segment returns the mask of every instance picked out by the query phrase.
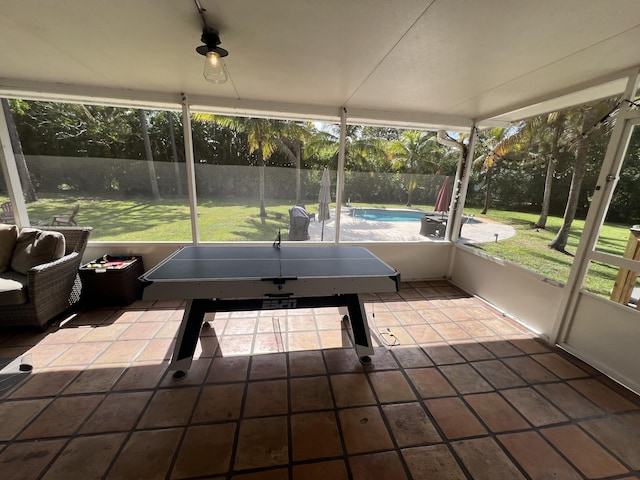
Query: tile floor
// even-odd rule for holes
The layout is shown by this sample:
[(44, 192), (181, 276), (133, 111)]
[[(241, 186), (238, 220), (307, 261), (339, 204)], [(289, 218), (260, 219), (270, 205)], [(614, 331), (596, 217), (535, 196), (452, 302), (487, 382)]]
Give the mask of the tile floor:
[(516, 479), (640, 478), (640, 400), (586, 365), (536, 340), (535, 336), (480, 301), (443, 282), (403, 283), (400, 293), (365, 298), (377, 350), (371, 366), (363, 367), (356, 358), (349, 332), (334, 309), (249, 312), (219, 315), (203, 333), (194, 363), (186, 379), (176, 383), (165, 371), (182, 311), (182, 306), (165, 302), (135, 304), (121, 309), (98, 308), (84, 310), (48, 332), (2, 332), (0, 339), (0, 357), (30, 355), (34, 371), (0, 397), (0, 477), (10, 479), (174, 479), (355, 480)]

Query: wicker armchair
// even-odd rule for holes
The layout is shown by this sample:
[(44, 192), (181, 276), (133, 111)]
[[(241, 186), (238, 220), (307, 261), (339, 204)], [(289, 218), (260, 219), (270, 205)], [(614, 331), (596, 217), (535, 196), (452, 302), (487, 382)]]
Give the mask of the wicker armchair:
[(65, 255), (60, 259), (33, 267), (27, 272), (28, 282), (27, 288), (28, 302), (17, 305), (6, 305), (0, 306), (0, 326), (35, 326), (45, 329), (49, 321), (79, 301), (81, 292), (81, 282), (78, 272), (92, 227), (45, 227), (46, 230), (61, 232), (65, 238)]

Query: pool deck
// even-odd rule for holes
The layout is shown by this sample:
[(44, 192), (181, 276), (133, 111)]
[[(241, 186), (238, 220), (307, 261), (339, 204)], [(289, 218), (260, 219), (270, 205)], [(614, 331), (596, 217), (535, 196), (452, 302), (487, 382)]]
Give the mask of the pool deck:
[[(366, 220), (349, 216), (349, 208), (342, 208), (340, 241), (408, 242), (441, 241), (442, 239), (431, 237), (426, 237), (419, 234), (421, 223), (417, 221), (405, 221), (407, 222)], [(516, 232), (511, 226), (505, 225), (474, 217), (480, 223), (464, 224), (461, 231), (461, 240), (466, 243), (475, 244), (493, 242), (499, 241), (514, 236)], [(324, 222), (324, 241), (333, 241), (335, 229), (335, 210), (331, 209), (331, 219)], [(310, 241), (320, 241), (322, 233), (322, 222), (312, 221), (309, 226)]]

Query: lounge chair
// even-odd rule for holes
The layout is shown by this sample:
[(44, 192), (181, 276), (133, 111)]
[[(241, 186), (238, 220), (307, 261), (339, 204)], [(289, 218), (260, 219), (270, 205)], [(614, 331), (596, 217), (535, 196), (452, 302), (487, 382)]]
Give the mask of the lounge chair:
[(6, 223), (13, 223), (15, 222), (12, 204), (11, 202), (4, 202), (1, 206), (2, 211), (1, 212), (0, 217), (0, 221)]
[(74, 225), (78, 226), (74, 218), (80, 210), (80, 206), (78, 203), (74, 208), (71, 214), (67, 216), (65, 215), (58, 215), (54, 216), (53, 220), (51, 225), (66, 225), (70, 226)]

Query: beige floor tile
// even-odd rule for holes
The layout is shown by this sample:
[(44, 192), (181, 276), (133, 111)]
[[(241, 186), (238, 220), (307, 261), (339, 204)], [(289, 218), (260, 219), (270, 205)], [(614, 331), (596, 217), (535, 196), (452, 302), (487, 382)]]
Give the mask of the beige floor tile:
[(459, 441), (452, 444), (454, 449), (461, 458), (474, 480), (525, 480), (525, 478), (493, 439), (488, 437)]
[(52, 401), (30, 425), (26, 427), (19, 436), (20, 439), (30, 439), (69, 436), (75, 433), (76, 431), (97, 406), (104, 397), (101, 395), (81, 395), (83, 396), (63, 397), (59, 397)]
[(287, 431), (287, 416), (249, 419), (242, 420), (239, 428), (238, 441), (235, 460), (234, 471), (283, 465), (288, 464), (289, 450)]
[(291, 416), (291, 438), (292, 458), (294, 462), (331, 457), (341, 456), (343, 451), (334, 411), (324, 412), (295, 414)]
[(425, 401), (427, 407), (444, 434), (449, 439), (457, 439), (481, 435), (487, 433), (485, 429), (468, 408), (459, 398), (439, 398)]
[(328, 379), (325, 375), (305, 378), (294, 378), (290, 380), (290, 403), (292, 412), (300, 412), (318, 410), (325, 410), (334, 408), (334, 404)]
[(393, 446), (392, 441), (386, 428), (381, 415), (377, 407), (359, 407), (339, 410), (339, 418), (342, 431), (347, 452), (350, 455), (382, 450), (390, 450)]
[(569, 381), (569, 385), (575, 389), (600, 408), (608, 412), (622, 412), (626, 411), (637, 410), (638, 408), (635, 404), (629, 401), (597, 380), (585, 379), (583, 380), (577, 380)]
[(606, 447), (619, 458), (635, 470), (640, 470), (640, 450), (637, 445), (640, 445), (640, 429), (633, 427), (626, 416), (615, 416), (611, 417), (584, 421), (579, 424), (597, 440)]
[(0, 417), (2, 420), (0, 423), (0, 442), (6, 442), (12, 439), (34, 418), (48, 406), (53, 399), (48, 398), (44, 399), (23, 400), (13, 401), (5, 401), (0, 404)]
[(502, 393), (511, 404), (531, 423), (537, 427), (568, 421), (567, 417), (541, 395), (532, 388), (519, 388), (517, 389), (511, 389), (502, 391)]
[(259, 381), (249, 383), (247, 387), (245, 404), (243, 413), (243, 417), (271, 416), (275, 415), (286, 414), (288, 410), (288, 386), (286, 380), (270, 380), (268, 381)]
[(438, 368), (447, 379), (456, 389), (459, 393), (466, 394), (492, 391), (494, 389), (470, 364), (459, 364), (455, 365), (445, 365)]
[[(292, 469), (293, 475), (293, 480), (348, 480), (347, 470), (343, 460), (333, 460), (320, 462), (294, 465)], [(256, 480), (267, 480), (260, 477), (256, 477)], [(284, 480), (288, 480), (288, 475), (282, 479)]]
[(507, 434), (498, 436), (499, 440), (533, 480), (541, 479), (554, 478), (572, 480), (578, 480), (583, 477), (568, 463), (559, 455), (557, 451), (546, 442), (537, 432), (530, 431), (526, 432)]
[(541, 430), (541, 433), (559, 450), (588, 478), (598, 478), (619, 475), (629, 473), (625, 467), (608, 453), (581, 429), (574, 425), (565, 425)]
[(454, 457), (446, 446), (442, 445), (436, 445), (410, 448), (401, 450), (402, 455), (410, 471), (413, 480), (464, 480), (467, 478), (461, 469)]
[(339, 375), (331, 375), (330, 380), (335, 399), (336, 406), (341, 407), (368, 405), (375, 404), (376, 400), (365, 374), (343, 374)]
[(324, 374), (326, 370), (323, 356), (321, 351), (317, 350), (318, 351), (307, 351), (291, 352), (288, 354), (289, 370), (290, 375), (295, 377), (296, 376), (313, 375)]
[(238, 383), (233, 384), (211, 385), (204, 386), (200, 395), (193, 414), (193, 422), (198, 423), (204, 423), (235, 420), (240, 417), (244, 392), (244, 384)]
[(391, 403), (416, 400), (416, 396), (411, 387), (405, 378), (402, 372), (394, 370), (369, 373), (369, 378), (374, 388), (375, 393), (380, 403)]
[(398, 446), (402, 448), (419, 445), (438, 443), (442, 441), (431, 421), (426, 414), (422, 406), (418, 403), (404, 403), (400, 404), (383, 405), (382, 409)]
[(178, 446), (183, 430), (182, 428), (139, 431), (133, 433), (116, 459), (113, 466), (105, 478), (109, 480), (130, 480), (133, 475), (136, 479), (143, 480), (161, 478), (165, 478), (169, 470), (174, 453)]
[(215, 357), (213, 360), (210, 371), (206, 379), (206, 383), (219, 383), (243, 381), (248, 377), (249, 357)]
[(392, 451), (366, 455), (354, 456), (349, 458), (349, 462), (354, 480), (385, 480), (389, 479), (398, 480), (406, 480), (407, 477), (397, 452)]
[(486, 393), (474, 395), (466, 395), (465, 400), (482, 420), (492, 432), (502, 432), (511, 431), (529, 428), (529, 425), (521, 415), (515, 410), (497, 393)]
[(156, 391), (138, 424), (136, 428), (162, 428), (185, 425), (189, 419), (199, 393), (199, 389), (194, 387), (179, 389), (165, 389)]
[(450, 396), (456, 394), (455, 390), (442, 374), (435, 368), (419, 368), (407, 370), (406, 372), (414, 386), (418, 391), (422, 398), (429, 398)]
[(15, 443), (8, 446), (0, 452), (0, 470), (4, 478), (15, 480), (30, 480), (38, 477), (48, 464), (63, 447), (68, 439), (42, 440), (38, 439), (33, 441), (27, 442)]
[(80, 430), (81, 434), (94, 434), (108, 432), (122, 432), (132, 430), (137, 423), (142, 412), (148, 403), (152, 395), (151, 391), (141, 392), (113, 393), (105, 398), (102, 402), (87, 420)]
[(126, 433), (109, 434), (78, 437), (73, 439), (64, 449), (54, 463), (47, 471), (42, 480), (53, 480), (77, 478), (87, 479), (102, 478), (122, 445), (126, 438)]
[(176, 462), (171, 473), (171, 479), (181, 479), (226, 473), (229, 470), (233, 447), (236, 428), (236, 423), (224, 423), (220, 424), (194, 426), (187, 428), (185, 436), (177, 456)]
[(250, 380), (267, 379), (283, 378), (287, 376), (287, 359), (285, 353), (275, 353), (277, 354), (255, 355), (251, 358), (250, 371), (249, 376)]

